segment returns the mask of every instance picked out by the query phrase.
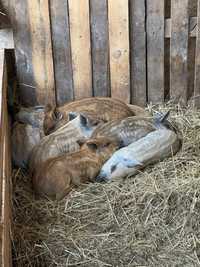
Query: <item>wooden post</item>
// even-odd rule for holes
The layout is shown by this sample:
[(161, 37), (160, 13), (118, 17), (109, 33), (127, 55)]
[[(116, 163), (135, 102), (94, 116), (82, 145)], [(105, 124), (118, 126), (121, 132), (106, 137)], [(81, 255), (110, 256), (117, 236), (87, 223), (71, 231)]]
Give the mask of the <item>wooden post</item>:
[(187, 99), (188, 75), (188, 63), (187, 65), (188, 60), (187, 56), (188, 52), (188, 32), (189, 28), (188, 5), (188, 0), (172, 0), (171, 5), (171, 15), (172, 19), (171, 30), (171, 46), (170, 50), (171, 54), (170, 63), (171, 70), (170, 71), (170, 94), (171, 98), (175, 101), (179, 101), (182, 103), (186, 103)]
[(92, 54), (93, 86), (93, 92), (94, 96), (110, 96), (109, 71), (109, 58), (108, 35), (108, 26), (107, 19), (108, 21), (107, 6), (107, 0), (90, 0), (91, 22), (91, 28), (92, 50)]
[(55, 94), (54, 77), (53, 60), (51, 38), (50, 26), (49, 9), (49, 0), (37, 1), (28, 0), (28, 7), (30, 28), (31, 40), (32, 53), (32, 57), (33, 73), (35, 82), (37, 103), (40, 104), (55, 103)]
[(147, 0), (147, 63), (148, 85), (148, 102), (158, 103), (164, 101), (164, 1), (158, 0)]
[(11, 250), (11, 211), (10, 192), (11, 166), (10, 149), (10, 145), (9, 138), (10, 140), (9, 129), (7, 108), (7, 76), (5, 62), (5, 50), (0, 50), (0, 208), (0, 266), (5, 267), (12, 265)]
[(71, 51), (70, 36), (69, 25), (68, 8), (68, 4), (66, 0), (54, 0), (49, 3), (51, 3), (50, 10), (51, 15), (52, 37), (53, 52), (54, 62), (55, 80), (56, 88), (56, 99), (58, 105), (62, 105), (65, 103), (74, 99), (73, 84), (72, 64), (71, 57)]
[(90, 36), (89, 11), (89, 0), (68, 0), (69, 8), (70, 30), (71, 39), (72, 61), (73, 71), (74, 89), (74, 93), (75, 99), (80, 99), (86, 97), (92, 96), (92, 82), (91, 59)]
[(108, 0), (108, 7), (109, 29), (109, 36), (110, 58), (110, 66), (111, 88), (111, 96), (122, 100), (128, 103), (130, 102), (130, 78), (129, 55), (129, 23), (128, 0)]
[(145, 0), (131, 0), (130, 3), (130, 34), (131, 38), (130, 43), (131, 45), (130, 49), (131, 55), (130, 53), (131, 63), (131, 103), (143, 106), (146, 104), (147, 97), (146, 94), (146, 43), (145, 20)]
[(196, 49), (195, 66), (195, 77), (194, 92), (195, 102), (195, 106), (199, 108), (200, 106), (200, 0), (198, 0), (198, 10), (197, 14), (198, 18), (197, 23), (197, 30), (196, 45)]

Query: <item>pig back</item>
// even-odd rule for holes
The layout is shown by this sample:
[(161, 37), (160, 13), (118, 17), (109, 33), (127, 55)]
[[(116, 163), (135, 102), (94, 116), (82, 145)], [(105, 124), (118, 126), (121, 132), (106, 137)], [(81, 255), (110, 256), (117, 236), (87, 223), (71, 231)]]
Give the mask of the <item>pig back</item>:
[(30, 173), (32, 174), (33, 170), (39, 165), (45, 161), (51, 158), (59, 156), (69, 152), (73, 152), (79, 150), (79, 146), (77, 142), (77, 140), (87, 137), (91, 137), (90, 136), (93, 131), (91, 127), (91, 134), (88, 130), (87, 126), (82, 126), (80, 122), (80, 116), (78, 116), (78, 117), (64, 125), (56, 131), (49, 135), (44, 137), (40, 142), (33, 150), (30, 157), (29, 163)]
[(147, 165), (158, 161), (177, 153), (181, 146), (182, 142), (181, 138), (173, 131), (166, 129), (160, 129), (150, 133), (145, 137), (130, 145), (128, 147), (130, 150), (131, 155), (144, 165)]
[(165, 158), (166, 158), (177, 152), (180, 148), (182, 143), (182, 139), (175, 132), (168, 129), (159, 129), (149, 133), (149, 134), (128, 146), (121, 149), (115, 152), (111, 158), (104, 164), (97, 178), (98, 181), (115, 179), (124, 177), (136, 174), (138, 170)]
[(122, 119), (114, 120), (106, 123), (97, 127), (97, 128), (92, 135), (92, 138), (103, 136), (114, 138), (121, 141), (124, 146), (126, 146), (133, 142), (134, 142), (145, 136), (149, 133), (156, 130), (156, 127), (153, 122), (153, 118), (144, 118), (136, 116), (134, 117), (129, 117)]

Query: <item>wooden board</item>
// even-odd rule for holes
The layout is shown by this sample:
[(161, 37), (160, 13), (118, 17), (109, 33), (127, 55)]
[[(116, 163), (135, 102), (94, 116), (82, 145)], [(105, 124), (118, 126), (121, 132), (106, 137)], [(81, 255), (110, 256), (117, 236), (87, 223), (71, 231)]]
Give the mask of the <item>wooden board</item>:
[(52, 33), (52, 43), (53, 47), (54, 65), (55, 76), (56, 92), (56, 99), (58, 105), (62, 105), (67, 102), (73, 100), (74, 96), (73, 95), (73, 83), (72, 70), (71, 53), (70, 36), (69, 27), (68, 8), (68, 4), (67, 0), (54, 0), (50, 2), (50, 6)]
[(189, 26), (188, 21), (189, 23), (188, 14), (188, 0), (172, 0), (171, 5), (171, 15), (172, 19), (171, 30), (171, 40), (170, 49), (171, 53), (170, 64), (170, 95), (172, 99), (176, 102), (180, 101), (181, 103), (185, 103), (187, 99), (187, 91), (188, 81), (187, 77), (188, 73), (188, 66), (187, 62), (188, 62), (187, 56), (188, 50), (188, 34)]
[(10, 146), (9, 139), (10, 138), (9, 131), (8, 119), (7, 108), (6, 96), (7, 84), (7, 78), (5, 66), (5, 57), (4, 50), (0, 50), (0, 127), (0, 186), (0, 205), (1, 209), (0, 220), (0, 265), (3, 267), (11, 266), (11, 213), (10, 190), (11, 168), (10, 150)]
[(37, 99), (37, 103), (40, 104), (55, 103), (54, 76), (53, 61), (52, 48), (50, 27), (49, 10), (49, 0), (37, 1), (28, 0), (28, 7), (30, 28), (31, 40), (32, 55), (33, 73), (36, 88), (37, 96), (36, 94)]
[(31, 38), (29, 29), (27, 1), (24, 1), (23, 6), (20, 0), (12, 0), (12, 9), (10, 5), (9, 12), (12, 22), (14, 32), (14, 36), (15, 52), (16, 59), (17, 73), (19, 85), (19, 92), (21, 104), (27, 106), (37, 105), (36, 89), (35, 84), (33, 77), (32, 57), (31, 48)]
[(131, 38), (130, 42), (131, 60), (131, 103), (143, 106), (146, 104), (146, 44), (145, 21), (145, 0), (134, 0), (130, 2), (130, 33)]
[(156, 0), (147, 0), (147, 68), (148, 78), (147, 76), (148, 82), (148, 102), (157, 103), (164, 101), (164, 1)]
[(129, 54), (129, 23), (128, 4), (128, 0), (108, 0), (108, 8), (109, 30), (109, 37), (110, 59), (110, 68), (111, 90), (111, 96), (122, 100), (128, 103), (130, 102), (130, 77)]
[(198, 17), (197, 26), (198, 30), (197, 31), (196, 45), (196, 49), (195, 66), (195, 79), (194, 88), (195, 104), (199, 109), (200, 105), (200, 0), (198, 0), (198, 15), (197, 13)]
[(71, 42), (72, 60), (73, 71), (74, 89), (74, 93), (75, 99), (80, 99), (86, 97), (92, 96), (92, 82), (91, 59), (90, 36), (89, 11), (89, 0), (68, 0), (69, 9), (70, 29)]
[(93, 84), (93, 92), (94, 96), (110, 96), (109, 73), (109, 58), (108, 35), (108, 23), (107, 4), (107, 0), (90, 0), (91, 23), (92, 57)]
[[(197, 17), (190, 17), (189, 20), (189, 36), (192, 38), (197, 36)], [(166, 20), (165, 18), (165, 38), (171, 38), (171, 18), (167, 18)]]

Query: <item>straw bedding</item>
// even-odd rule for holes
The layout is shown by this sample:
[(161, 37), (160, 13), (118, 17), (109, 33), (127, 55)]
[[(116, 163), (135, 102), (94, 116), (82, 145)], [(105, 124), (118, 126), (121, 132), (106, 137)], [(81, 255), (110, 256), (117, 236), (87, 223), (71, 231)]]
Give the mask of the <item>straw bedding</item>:
[(70, 193), (66, 198), (59, 202), (55, 202), (44, 199), (37, 199), (33, 193), (28, 175), (21, 170), (13, 170), (13, 258), (14, 266), (82, 266), (86, 267), (119, 266), (168, 266), (172, 267), (184, 266), (188, 267), (200, 266), (200, 113), (190, 108), (182, 109), (178, 106), (168, 105), (164, 107), (149, 107), (149, 109), (165, 110), (172, 109), (171, 118), (176, 121), (183, 134), (183, 148), (178, 154), (155, 165), (147, 168), (136, 176), (118, 180), (105, 184), (92, 183), (84, 185)]

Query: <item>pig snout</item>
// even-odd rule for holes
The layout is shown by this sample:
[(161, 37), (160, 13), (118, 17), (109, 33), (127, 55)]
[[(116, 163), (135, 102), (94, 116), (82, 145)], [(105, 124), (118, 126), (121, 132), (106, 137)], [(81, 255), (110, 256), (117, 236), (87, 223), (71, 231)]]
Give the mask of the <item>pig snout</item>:
[(106, 182), (110, 181), (110, 179), (108, 175), (105, 171), (102, 170), (98, 175), (95, 180), (97, 182)]

